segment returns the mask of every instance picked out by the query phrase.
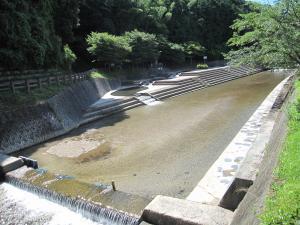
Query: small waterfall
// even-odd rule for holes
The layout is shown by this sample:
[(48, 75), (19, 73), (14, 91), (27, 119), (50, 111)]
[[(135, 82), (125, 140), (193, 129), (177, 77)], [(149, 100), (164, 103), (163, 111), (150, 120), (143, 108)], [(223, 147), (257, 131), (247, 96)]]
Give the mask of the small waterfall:
[(136, 96), (137, 99), (146, 105), (155, 105), (161, 103), (161, 102), (157, 100), (157, 99), (150, 95), (140, 95)]
[(63, 206), (75, 212), (80, 214), (90, 220), (106, 225), (139, 225), (139, 219), (134, 216), (128, 213), (98, 204), (84, 200), (85, 199), (68, 197), (48, 189), (42, 187), (36, 186), (24, 181), (11, 176), (6, 176), (5, 181), (10, 184), (21, 189), (32, 193), (38, 196), (46, 199)]

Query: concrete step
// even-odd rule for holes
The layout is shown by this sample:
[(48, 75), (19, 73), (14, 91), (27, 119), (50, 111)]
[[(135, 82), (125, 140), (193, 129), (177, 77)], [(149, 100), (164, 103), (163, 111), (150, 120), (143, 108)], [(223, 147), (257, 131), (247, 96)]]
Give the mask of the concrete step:
[(231, 77), (216, 78), (206, 79), (202, 79), (209, 84), (221, 81), (228, 81), (233, 80), (239, 78), (237, 77), (233, 77), (229, 76)]
[(227, 75), (231, 74), (227, 71), (224, 70), (220, 71), (213, 73), (201, 74), (197, 76), (201, 78), (202, 77), (214, 77)]
[(132, 97), (124, 99), (118, 99), (106, 102), (106, 103), (101, 104), (97, 106), (90, 106), (86, 111), (86, 113), (91, 112), (97, 111), (102, 109), (110, 107), (127, 102), (134, 100), (134, 98)]
[(110, 105), (106, 108), (101, 107), (99, 110), (95, 110), (91, 112), (88, 112), (83, 115), (83, 118), (93, 117), (99, 115), (104, 114), (110, 111), (116, 110), (116, 109), (132, 105), (139, 102), (137, 99), (133, 99), (130, 101), (120, 102), (117, 104)]
[(229, 68), (227, 67), (220, 67), (222, 68), (211, 69), (199, 71), (196, 72), (182, 73), (182, 76), (196, 76), (200, 74), (204, 74), (213, 73), (220, 71), (223, 71)]
[(207, 81), (210, 85), (211, 86), (217, 85), (218, 84), (227, 82), (241, 78), (243, 77), (241, 76), (231, 76), (233, 77), (229, 77), (225, 79), (219, 79), (215, 80)]
[(185, 86), (191, 85), (192, 84), (200, 82), (197, 80), (199, 79), (193, 79), (193, 81), (189, 83), (175, 86), (174, 87), (166, 88), (164, 89), (151, 92), (149, 93), (155, 97), (155, 95), (159, 94), (160, 93), (166, 92), (172, 90), (173, 90), (184, 87)]
[(189, 79), (178, 81), (171, 81), (173, 80), (167, 81), (157, 81), (154, 83), (152, 84), (155, 85), (179, 85), (186, 84), (194, 82), (194, 78), (189, 78)]
[(176, 91), (184, 90), (189, 88), (201, 86), (205, 86), (205, 85), (198, 81), (194, 83), (189, 85), (181, 86), (178, 87), (170, 90), (167, 90), (163, 92), (157, 93), (155, 93), (151, 94), (155, 97), (160, 99), (161, 97), (161, 96), (165, 95), (169, 93), (178, 92)]
[(203, 89), (207, 86), (201, 85), (197, 85), (199, 86), (189, 87), (191, 88), (186, 88), (182, 90), (176, 91), (169, 93), (166, 94), (161, 96), (160, 99), (162, 99), (169, 98), (174, 96), (181, 95), (181, 94), (190, 92), (202, 89)]
[(138, 101), (138, 103), (124, 107), (122, 109), (122, 107), (105, 113), (89, 117), (85, 118), (84, 117), (80, 123), (80, 125), (81, 125), (92, 122), (99, 119), (109, 116), (113, 114), (114, 114), (135, 108), (139, 106), (144, 105), (144, 104)]
[(239, 78), (241, 77), (226, 77), (228, 78), (217, 79), (206, 81), (211, 86), (218, 84), (228, 82)]

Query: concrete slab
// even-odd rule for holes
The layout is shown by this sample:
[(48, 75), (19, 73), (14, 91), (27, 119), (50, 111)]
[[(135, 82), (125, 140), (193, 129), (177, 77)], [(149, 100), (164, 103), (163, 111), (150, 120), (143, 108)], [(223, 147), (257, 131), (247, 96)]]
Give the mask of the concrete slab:
[(183, 77), (186, 73), (187, 74), (202, 73), (208, 71), (212, 71), (221, 69), (225, 69), (229, 68), (229, 66), (226, 66), (222, 67), (217, 67), (208, 69), (194, 70), (187, 72), (182, 73)]
[(142, 215), (142, 219), (147, 222), (157, 225), (228, 225), (232, 219), (233, 213), (230, 211), (217, 206), (206, 205), (185, 200), (179, 199), (163, 196), (157, 196), (144, 210)]
[(199, 76), (180, 76), (178, 77), (177, 77), (170, 79), (156, 80), (159, 82), (167, 82), (182, 81), (189, 80), (193, 78), (197, 78)]
[(0, 154), (0, 175), (3, 174), (5, 174), (9, 172), (17, 169), (23, 166), (24, 164), (23, 160), (19, 158), (8, 156), (9, 155)]
[(254, 182), (258, 173), (263, 157), (264, 157), (265, 149), (271, 137), (272, 131), (274, 127), (275, 123), (275, 120), (274, 115), (270, 115), (270, 117), (266, 120), (259, 133), (254, 144), (247, 154), (244, 161), (236, 175), (236, 179), (237, 178), (244, 180), (249, 180)]

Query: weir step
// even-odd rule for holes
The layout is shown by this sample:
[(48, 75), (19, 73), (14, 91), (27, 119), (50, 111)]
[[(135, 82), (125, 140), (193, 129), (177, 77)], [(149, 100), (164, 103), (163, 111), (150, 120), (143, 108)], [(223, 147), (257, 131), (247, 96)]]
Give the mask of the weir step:
[(139, 106), (144, 105), (143, 103), (139, 102), (138, 103), (129, 105), (130, 106), (122, 107), (121, 107), (117, 109), (101, 114), (89, 117), (83, 118), (81, 122), (80, 121), (80, 125), (81, 125), (97, 120), (111, 115), (114, 114), (128, 110)]
[(114, 106), (119, 104), (122, 103), (128, 102), (134, 100), (134, 98), (132, 97), (128, 97), (130, 98), (117, 99), (110, 101), (108, 101), (98, 105), (96, 104), (95, 104), (91, 106), (85, 111), (86, 113), (100, 110), (106, 108)]
[(109, 112), (112, 111), (128, 106), (133, 105), (139, 102), (139, 101), (133, 98), (129, 101), (120, 101), (116, 104), (113, 104), (106, 107), (102, 107), (99, 109), (85, 113), (83, 116), (83, 118), (91, 117), (104, 114)]
[(163, 92), (157, 93), (159, 94), (154, 94), (152, 95), (160, 99), (161, 98), (165, 98), (162, 96), (165, 96), (169, 94), (176, 93), (180, 91), (184, 91), (187, 90), (187, 91), (192, 88), (204, 87), (204, 85), (202, 83), (198, 82), (191, 85), (181, 87), (183, 86), (181, 86), (177, 88), (171, 90), (167, 90)]
[(196, 78), (191, 78), (183, 80), (175, 81), (169, 80), (171, 81), (165, 80), (161, 81), (157, 81), (154, 83), (152, 84), (155, 85), (181, 85), (190, 83), (194, 82), (194, 79)]
[(199, 85), (192, 87), (183, 89), (183, 90), (176, 91), (169, 93), (166, 94), (159, 97), (161, 99), (163, 99), (175, 96), (180, 95), (184, 93), (190, 92), (198, 90), (205, 88), (205, 86), (203, 85)]

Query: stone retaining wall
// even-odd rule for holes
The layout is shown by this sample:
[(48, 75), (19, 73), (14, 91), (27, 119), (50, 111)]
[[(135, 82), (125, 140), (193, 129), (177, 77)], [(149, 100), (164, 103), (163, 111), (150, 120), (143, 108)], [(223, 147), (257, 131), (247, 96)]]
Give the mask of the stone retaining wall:
[(37, 144), (66, 133), (72, 129), (78, 127), (83, 113), (86, 108), (100, 98), (106, 93), (120, 86), (120, 82), (116, 80), (98, 79), (88, 80), (75, 84), (43, 103), (33, 106), (24, 107), (14, 111), (4, 112), (0, 112), (0, 153), (11, 153), (30, 146)]

